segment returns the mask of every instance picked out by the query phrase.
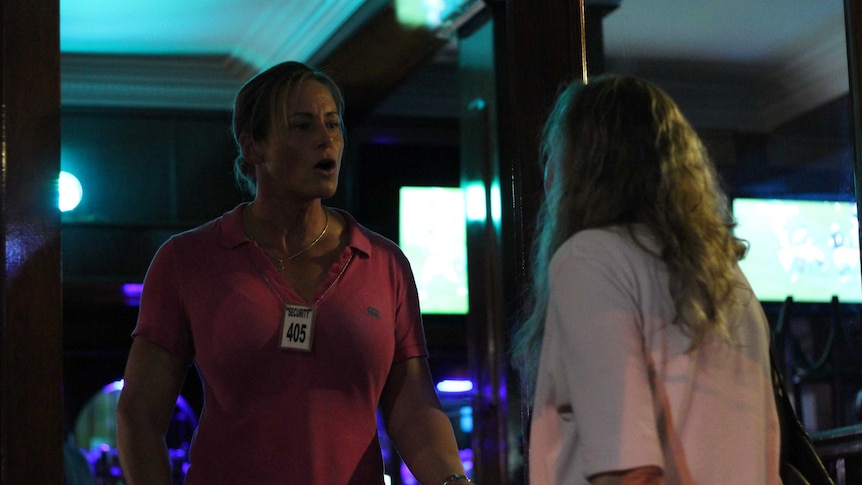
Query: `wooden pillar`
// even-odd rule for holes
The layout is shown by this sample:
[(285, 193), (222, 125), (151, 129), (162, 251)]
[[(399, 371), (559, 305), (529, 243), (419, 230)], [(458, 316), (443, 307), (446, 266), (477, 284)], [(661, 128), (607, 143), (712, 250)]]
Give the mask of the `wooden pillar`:
[(3, 0), (0, 9), (0, 77), (0, 107), (2, 118), (2, 186), (2, 224), (4, 250), (0, 323), (0, 372), (3, 376), (0, 392), (0, 447), (1, 452), (0, 483), (9, 484), (39, 483), (58, 484), (63, 482), (62, 313), (60, 274), (60, 218), (57, 206), (57, 180), (60, 164), (59, 5), (58, 0)]
[[(523, 306), (521, 296), (527, 283), (529, 255), (536, 212), (543, 192), (538, 160), (539, 136), (543, 122), (561, 87), (567, 82), (584, 79), (586, 72), (583, 0), (493, 0), (485, 2), (493, 27), (491, 63), (472, 49), (480, 49), (483, 33), (465, 26), (459, 44), (462, 57), (459, 76), (462, 84), (462, 184), (470, 190), (478, 186), (485, 200), (483, 217), (468, 216), (468, 236), (470, 255), (470, 353), (478, 388), (474, 410), (475, 426), (473, 436), (476, 482), (504, 485), (526, 483), (526, 470), (518, 468), (525, 458), (522, 437), (529, 417), (522, 411), (517, 379), (508, 364), (511, 329), (517, 322)], [(488, 86), (486, 72), (491, 72)], [(472, 199), (468, 191), (468, 207)]]
[(503, 129), (509, 133), (501, 139), (501, 150), (508, 159), (504, 161), (512, 170), (514, 200), (512, 205), (519, 234), (523, 236), (516, 243), (518, 258), (522, 262), (532, 236), (532, 226), (541, 192), (542, 182), (538, 167), (539, 135), (543, 122), (563, 83), (586, 78), (586, 52), (583, 44), (584, 0), (509, 0), (507, 4), (508, 65), (502, 74), (509, 83), (503, 86), (504, 99), (509, 107), (501, 112), (501, 119), (505, 121)]
[[(587, 70), (584, 28), (584, 0), (509, 0), (507, 4), (506, 29), (508, 42), (505, 68), (499, 75), (501, 91), (501, 144), (502, 164), (510, 171), (511, 189), (505, 192), (513, 197), (506, 204), (511, 212), (512, 240), (506, 254), (507, 274), (504, 301), (517, 303), (508, 312), (510, 321), (515, 322), (522, 307), (521, 293), (528, 283), (529, 267), (529, 253), (533, 236), (535, 218), (543, 192), (542, 174), (539, 169), (539, 137), (543, 123), (559, 91), (565, 83), (586, 78)], [(527, 410), (522, 408), (521, 419), (525, 436), (529, 422)], [(528, 460), (528, 448), (524, 443), (524, 460)], [(525, 464), (525, 474), (529, 472)]]

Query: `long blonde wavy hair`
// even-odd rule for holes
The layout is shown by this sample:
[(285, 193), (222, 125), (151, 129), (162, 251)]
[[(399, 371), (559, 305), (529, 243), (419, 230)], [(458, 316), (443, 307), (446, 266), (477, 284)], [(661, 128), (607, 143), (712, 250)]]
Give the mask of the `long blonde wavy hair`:
[(531, 402), (534, 389), (549, 296), (548, 267), (552, 256), (567, 239), (582, 230), (613, 225), (628, 226), (633, 237), (632, 224), (646, 225), (659, 242), (660, 254), (656, 254), (666, 265), (670, 275), (670, 288), (677, 314), (675, 322), (692, 338), (691, 349), (697, 348), (710, 334), (730, 335), (725, 313), (733, 302), (733, 291), (736, 284), (735, 265), (745, 254), (745, 243), (733, 235), (733, 222), (714, 167), (700, 139), (671, 98), (658, 87), (643, 80), (630, 77), (604, 76), (586, 83), (572, 83), (560, 94), (544, 126), (541, 148), (541, 163), (546, 172), (546, 197), (539, 211), (532, 253), (532, 272), (523, 321), (513, 337), (513, 363), (520, 373), (524, 396)]

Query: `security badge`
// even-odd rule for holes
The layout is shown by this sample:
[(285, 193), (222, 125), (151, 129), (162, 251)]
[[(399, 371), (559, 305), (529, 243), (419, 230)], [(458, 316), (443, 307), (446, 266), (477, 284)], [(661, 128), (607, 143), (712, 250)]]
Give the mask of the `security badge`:
[(312, 306), (303, 306), (286, 304), (285, 308), (280, 348), (290, 350), (311, 351), (314, 332), (316, 307)]

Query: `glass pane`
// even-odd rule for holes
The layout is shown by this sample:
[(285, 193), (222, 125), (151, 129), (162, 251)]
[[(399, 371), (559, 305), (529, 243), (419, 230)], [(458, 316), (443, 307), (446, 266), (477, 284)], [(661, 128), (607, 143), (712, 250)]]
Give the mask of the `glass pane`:
[[(605, 71), (648, 78), (666, 90), (677, 102), (709, 147), (730, 198), (769, 199), (768, 205), (734, 204), (741, 224), (737, 234), (751, 242), (751, 251), (743, 264), (747, 273), (754, 273), (752, 284), (766, 303), (800, 295), (800, 300), (828, 303), (833, 295), (846, 295), (849, 303), (862, 297), (858, 252), (858, 234), (855, 204), (852, 139), (843, 6), (842, 0), (805, 1), (733, 0), (714, 2), (678, 0), (617, 1), (618, 7), (606, 12), (603, 23)], [(811, 213), (794, 201), (823, 201), (825, 209)]]

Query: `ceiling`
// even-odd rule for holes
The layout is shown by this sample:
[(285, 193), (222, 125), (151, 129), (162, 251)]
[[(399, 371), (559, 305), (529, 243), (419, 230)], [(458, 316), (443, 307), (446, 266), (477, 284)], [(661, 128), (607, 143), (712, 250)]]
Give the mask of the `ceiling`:
[(367, 2), (363, 0), (285, 1), (277, 0), (183, 0), (153, 0), (146, 2), (103, 0), (61, 0), (61, 50), (65, 53), (109, 54), (204, 55), (228, 55), (259, 69), (285, 57), (307, 59)]
[[(385, 0), (154, 0), (146, 2), (123, 0), (60, 0), (62, 98), (64, 106), (98, 106), (227, 109), (237, 88), (252, 74), (282, 60), (295, 59), (326, 68), (345, 88), (346, 97), (365, 111), (382, 107), (405, 113), (422, 106), (411, 93), (411, 85), (434, 86), (443, 91), (456, 89), (451, 83), (413, 80), (444, 71), (424, 68), (438, 62), (454, 63), (453, 40), (428, 29), (406, 27), (398, 23), (392, 2)], [(588, 5), (606, 5), (612, 9), (603, 22), (607, 70), (635, 74), (656, 80), (677, 99), (696, 124), (731, 125), (753, 130), (766, 129), (812, 107), (847, 93), (848, 88), (842, 0), (721, 0), (587, 0)], [(475, 14), (484, 4), (479, 0), (459, 20)]]
[(699, 126), (732, 126), (753, 131), (766, 130), (803, 112), (847, 93), (849, 89), (843, 0), (721, 0), (623, 0), (621, 7), (606, 17), (604, 24), (605, 54), (608, 59), (608, 70), (630, 72), (656, 80), (678, 100), (690, 117), (700, 120)]

